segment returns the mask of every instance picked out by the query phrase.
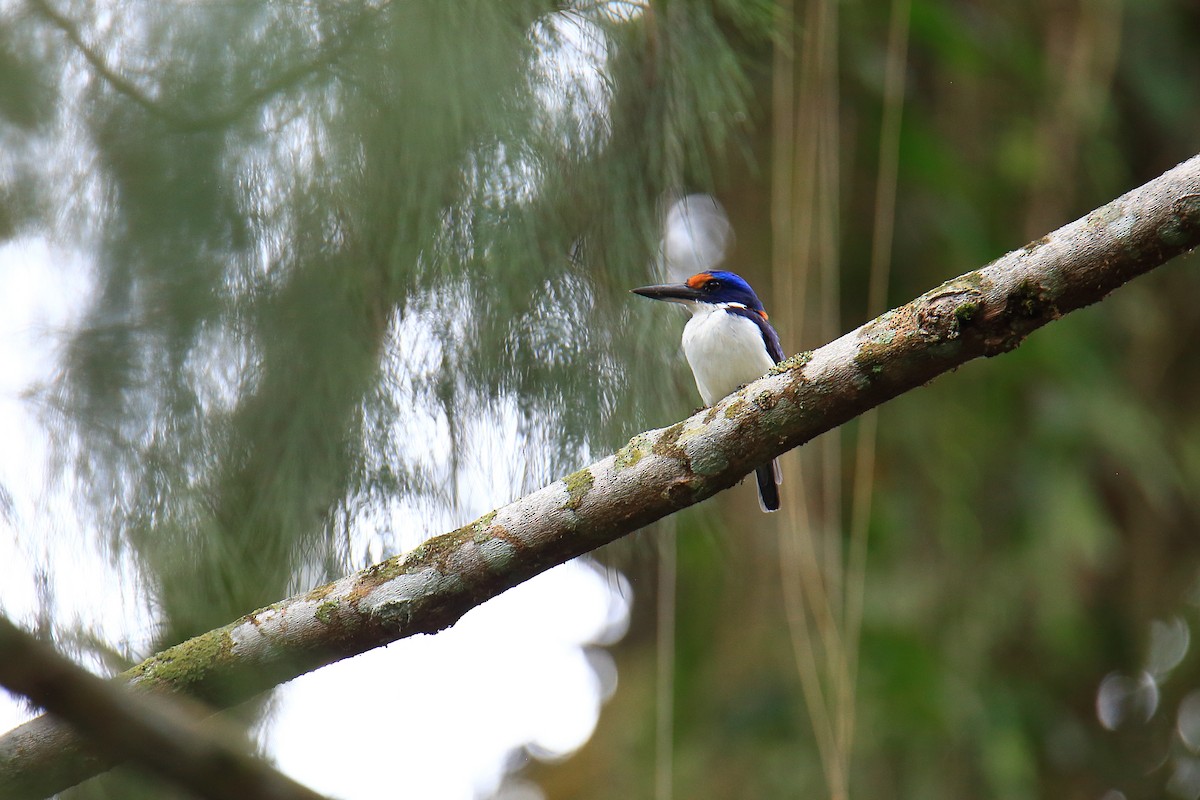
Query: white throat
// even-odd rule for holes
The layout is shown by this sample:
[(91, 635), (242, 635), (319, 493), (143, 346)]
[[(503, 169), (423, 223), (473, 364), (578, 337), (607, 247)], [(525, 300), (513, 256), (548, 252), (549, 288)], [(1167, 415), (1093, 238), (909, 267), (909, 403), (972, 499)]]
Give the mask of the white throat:
[(683, 332), (682, 346), (705, 404), (712, 405), (742, 385), (763, 376), (774, 364), (764, 342), (760, 328), (751, 319), (727, 312), (728, 308), (746, 308), (742, 303), (711, 304), (694, 302), (687, 305), (692, 314)]

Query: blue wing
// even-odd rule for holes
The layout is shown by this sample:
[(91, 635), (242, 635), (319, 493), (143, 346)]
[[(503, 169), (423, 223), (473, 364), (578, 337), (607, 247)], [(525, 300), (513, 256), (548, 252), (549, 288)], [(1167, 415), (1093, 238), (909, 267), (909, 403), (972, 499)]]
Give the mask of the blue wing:
[[(773, 461), (756, 469), (757, 485), (761, 508), (767, 512), (775, 511), (781, 506), (778, 486), (781, 476), (777, 461)], [(762, 314), (745, 308), (730, 307), (727, 311), (745, 317), (757, 325), (763, 337), (765, 346), (773, 361), (778, 364), (784, 359), (781, 343), (777, 333)]]

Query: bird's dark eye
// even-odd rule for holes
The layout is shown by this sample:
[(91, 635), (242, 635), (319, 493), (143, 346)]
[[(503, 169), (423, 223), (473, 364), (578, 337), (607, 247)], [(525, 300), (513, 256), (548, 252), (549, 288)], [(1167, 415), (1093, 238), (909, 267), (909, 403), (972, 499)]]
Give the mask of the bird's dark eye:
[(712, 279), (705, 284), (704, 289), (710, 292), (715, 290), (721, 288), (721, 282), (716, 279)]

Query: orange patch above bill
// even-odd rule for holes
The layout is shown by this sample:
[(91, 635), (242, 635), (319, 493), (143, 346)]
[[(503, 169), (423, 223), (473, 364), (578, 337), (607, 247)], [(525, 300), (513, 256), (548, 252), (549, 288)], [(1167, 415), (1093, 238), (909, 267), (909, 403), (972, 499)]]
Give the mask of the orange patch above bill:
[(698, 289), (702, 288), (710, 281), (712, 277), (710, 273), (698, 273), (688, 278), (686, 282), (688, 286), (694, 289)]

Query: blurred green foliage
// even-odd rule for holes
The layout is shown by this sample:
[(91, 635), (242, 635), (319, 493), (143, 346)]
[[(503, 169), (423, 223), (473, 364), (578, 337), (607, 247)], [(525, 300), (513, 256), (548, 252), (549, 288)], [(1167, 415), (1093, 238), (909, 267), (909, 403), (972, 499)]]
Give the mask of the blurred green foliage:
[[(1157, 620), (1195, 630), (1200, 518), (1196, 394), (1200, 389), (1196, 259), (1188, 256), (1033, 337), (1012, 355), (965, 367), (881, 410), (850, 793), (862, 797), (1193, 797), (1199, 789), (1188, 776), (1195, 755), (1176, 732), (1180, 699), (1198, 686), (1200, 661), (1190, 649), (1180, 664), (1154, 672), (1151, 635)], [(1200, 151), (1200, 12), (1184, 2), (987, 4), (914, 0), (912, 8), (891, 284), (893, 305), (1054, 229)], [(674, 780), (675, 797), (827, 797), (792, 653), (782, 595), (760, 585), (779, 581), (773, 525), (732, 495), (719, 524), (704, 510), (680, 516)], [(841, 3), (840, 54), (842, 312), (849, 328), (863, 319), (879, 141), (888, 3)], [(652, 605), (641, 603), (641, 620), (625, 643), (621, 688), (592, 742), (570, 763), (537, 770), (552, 797), (648, 797), (656, 767)], [(734, 266), (761, 288), (774, 320), (780, 302), (768, 269), (769, 218), (752, 199), (770, 195), (771, 129), (761, 125), (751, 141), (754, 169), (716, 187), (735, 221), (742, 257)], [(1159, 697), (1148, 722), (1109, 696), (1124, 715), (1114, 731), (1098, 721), (1099, 686), (1109, 672), (1134, 676), (1149, 669)], [(768, 108), (774, 86), (765, 71), (755, 83), (755, 107)], [(845, 446), (846, 496), (853, 471), (852, 447)], [(634, 587), (653, 592), (648, 573)]]
[[(151, 650), (362, 564), (345, 531), (402, 503), (428, 510), (461, 507), (460, 465), (479, 455), (479, 427), (517, 423), (524, 448), (510, 477), (518, 488), (549, 480), (643, 428), (671, 422), (697, 403), (674, 344), (680, 321), (625, 294), (653, 271), (664, 201), (677, 191), (714, 191), (731, 213), (740, 242), (730, 265), (751, 279), (774, 311), (770, 266), (774, 45), (789, 38), (772, 2), (362, 2), (110, 3), (37, 0), (0, 9), (0, 237), (49, 237), (82, 254), (92, 299), (65, 347), (60, 378), (37, 394), (82, 495), (113, 551), (134, 553), (162, 629)], [(851, 795), (869, 797), (1143, 797), (1200, 792), (1177, 776), (1192, 754), (1173, 732), (1178, 701), (1200, 683), (1195, 654), (1155, 677), (1161, 697), (1149, 721), (1100, 726), (1096, 693), (1105, 674), (1146, 669), (1152, 620), (1194, 623), (1200, 522), (1200, 363), (1191, 353), (1200, 328), (1195, 258), (1160, 269), (1098, 306), (1055, 324), (1003, 359), (971, 365), (883, 409), (870, 539)], [(1061, 225), (1200, 150), (1200, 8), (1184, 0), (989, 3), (913, 0), (890, 298), (896, 303)], [(673, 778), (676, 797), (816, 797), (827, 791), (797, 675), (780, 582), (777, 519), (756, 517), (736, 491), (680, 518)], [(889, 5), (877, 2), (837, 3), (842, 315), (851, 325), (864, 318)], [(641, 797), (654, 785), (654, 603), (637, 602), (635, 628), (618, 650), (621, 684), (592, 742), (567, 763), (533, 770), (550, 797)], [(654, 598), (652, 570), (632, 564), (638, 601)], [(388, 531), (390, 552), (432, 531)], [(452, 443), (450, 463), (429, 456), (444, 437)]]

